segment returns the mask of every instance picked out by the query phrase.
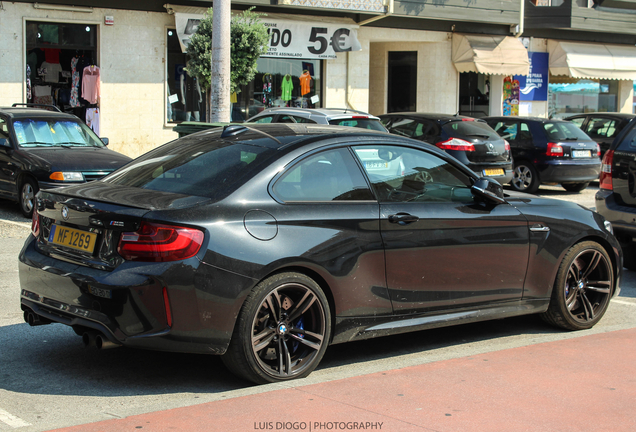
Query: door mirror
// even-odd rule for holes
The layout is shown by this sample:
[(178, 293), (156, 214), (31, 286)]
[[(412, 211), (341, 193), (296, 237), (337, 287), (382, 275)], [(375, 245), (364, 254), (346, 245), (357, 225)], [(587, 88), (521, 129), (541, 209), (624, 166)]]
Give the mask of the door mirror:
[(482, 177), (475, 182), (471, 188), (471, 190), (474, 195), (484, 199), (489, 202), (498, 204), (505, 203), (503, 191), (503, 187), (495, 180), (486, 177)]
[(10, 144), (8, 139), (6, 138), (0, 138), (0, 146), (5, 147), (10, 147)]
[(109, 143), (109, 139), (105, 137), (101, 138), (100, 138), (103, 143), (104, 143), (107, 147)]

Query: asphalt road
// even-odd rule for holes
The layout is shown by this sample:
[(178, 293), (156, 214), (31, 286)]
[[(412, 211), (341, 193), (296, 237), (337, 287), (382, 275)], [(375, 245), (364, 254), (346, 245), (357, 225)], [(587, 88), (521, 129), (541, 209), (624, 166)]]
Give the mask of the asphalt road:
[[(40, 431), (215, 401), (358, 376), (531, 345), (636, 327), (636, 273), (625, 270), (620, 298), (614, 299), (602, 321), (591, 330), (578, 332), (563, 332), (548, 326), (534, 316), (514, 318), (426, 331), (334, 346), (329, 348), (319, 368), (306, 379), (283, 384), (255, 386), (236, 379), (226, 371), (220, 360), (213, 356), (153, 352), (120, 348), (101, 351), (84, 349), (80, 338), (69, 328), (58, 324), (31, 328), (23, 322), (19, 304), (19, 286), (16, 257), (29, 231), (30, 222), (21, 216), (15, 205), (0, 202), (0, 431)], [(597, 187), (592, 186), (580, 194), (569, 193), (558, 187), (541, 187), (540, 195), (572, 200), (592, 208)], [(519, 372), (523, 373), (524, 365), (519, 363)]]

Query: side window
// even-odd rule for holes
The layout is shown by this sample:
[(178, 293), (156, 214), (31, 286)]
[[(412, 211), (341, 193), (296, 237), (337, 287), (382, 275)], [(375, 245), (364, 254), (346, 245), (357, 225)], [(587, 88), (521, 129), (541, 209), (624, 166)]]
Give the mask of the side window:
[(602, 118), (591, 118), (589, 122), (585, 131), (591, 138), (609, 138), (614, 136), (616, 132), (616, 123), (614, 120)]
[(517, 138), (519, 140), (532, 140), (532, 135), (530, 131), (530, 128), (528, 124), (522, 121), (519, 125), (519, 130)]
[(618, 146), (616, 150), (623, 151), (634, 152), (636, 148), (636, 127), (632, 126), (631, 130), (625, 135)]
[(311, 156), (292, 166), (273, 186), (273, 192), (276, 196), (284, 201), (309, 202), (344, 201), (375, 200), (357, 164), (348, 149), (342, 148), (327, 151)]
[(296, 122), (295, 119), (288, 115), (280, 115), (277, 121), (277, 123), (294, 123)]
[(401, 119), (397, 119), (393, 121), (391, 125), (389, 130), (391, 133), (407, 137), (413, 137), (417, 127), (419, 123), (414, 120), (406, 118)]
[(4, 119), (0, 118), (0, 145), (3, 146), (8, 146), (10, 145), (9, 140), (9, 132), (7, 123)]
[(250, 122), (255, 123), (272, 123), (274, 116), (264, 116)]
[(448, 162), (434, 155), (418, 149), (403, 147), (382, 145), (354, 147), (354, 150), (365, 169), (379, 200), (383, 202), (472, 202), (471, 181), (469, 176)]
[(580, 118), (575, 118), (568, 121), (570, 121), (580, 128), (581, 128), (583, 123), (585, 119), (585, 117), (578, 117)]
[(507, 140), (513, 141), (517, 139), (518, 129), (518, 122), (513, 122), (505, 121), (507, 122), (499, 121), (494, 125), (493, 129), (503, 138)]
[(296, 116), (291, 116), (295, 121), (297, 123), (305, 123), (316, 124), (316, 122), (307, 118)]
[(413, 138), (421, 140), (425, 140), (430, 137), (431, 133), (432, 124), (428, 122), (417, 122), (417, 126), (416, 126), (414, 131)]

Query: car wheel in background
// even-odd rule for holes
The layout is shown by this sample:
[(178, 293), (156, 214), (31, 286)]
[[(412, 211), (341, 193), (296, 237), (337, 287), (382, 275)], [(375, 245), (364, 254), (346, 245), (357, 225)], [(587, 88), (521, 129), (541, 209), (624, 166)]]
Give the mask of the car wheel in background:
[(510, 183), (515, 190), (528, 193), (535, 193), (538, 189), (540, 184), (538, 174), (533, 165), (524, 161), (515, 163), (513, 177)]
[(33, 178), (29, 177), (25, 177), (20, 181), (19, 188), (19, 203), (20, 209), (23, 215), (28, 218), (31, 218), (32, 216), (33, 209), (35, 205), (35, 196), (39, 189), (37, 182)]
[(553, 290), (549, 307), (542, 317), (547, 323), (569, 330), (579, 330), (591, 328), (601, 319), (608, 307), (612, 293), (613, 281), (613, 270), (610, 259), (604, 248), (594, 241), (585, 241), (572, 247), (565, 256), (559, 268)]
[(257, 285), (248, 296), (243, 306), (234, 330), (228, 350), (222, 357), (225, 366), (236, 375), (256, 383), (270, 383), (305, 377), (314, 370), (322, 358), (329, 342), (331, 329), (331, 316), (328, 302), (324, 293), (317, 283), (305, 275), (297, 273), (282, 273), (270, 277)]
[(587, 188), (590, 183), (591, 182), (584, 182), (582, 183), (569, 183), (560, 185), (567, 191), (570, 192), (578, 192), (582, 191)]

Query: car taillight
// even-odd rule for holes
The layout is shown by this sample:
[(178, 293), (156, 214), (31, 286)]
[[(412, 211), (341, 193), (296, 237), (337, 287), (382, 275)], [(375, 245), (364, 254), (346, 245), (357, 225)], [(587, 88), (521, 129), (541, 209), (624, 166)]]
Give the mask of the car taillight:
[(136, 261), (163, 262), (187, 259), (197, 254), (203, 242), (204, 233), (196, 229), (146, 222), (142, 222), (139, 229), (134, 232), (122, 232), (118, 247), (118, 252), (125, 260)]
[(353, 116), (350, 118), (355, 119), (367, 119), (370, 117), (368, 116), (356, 115), (358, 116)]
[(40, 218), (39, 213), (38, 213), (36, 208), (34, 208), (32, 214), (32, 232), (33, 236), (37, 238), (39, 236), (40, 228)]
[(511, 148), (509, 142), (506, 140), (504, 140), (504, 147), (505, 151), (511, 151)]
[(563, 156), (564, 152), (563, 153), (563, 149), (560, 144), (552, 143), (548, 142), (547, 147), (546, 155), (550, 156), (561, 157)]
[(601, 155), (601, 149), (599, 144), (597, 142), (596, 144), (597, 148), (596, 151), (596, 155), (600, 157)]
[(474, 145), (467, 141), (461, 139), (455, 138), (451, 138), (451, 139), (441, 142), (436, 143), (436, 146), (444, 150), (472, 151), (475, 151)]
[(607, 190), (613, 190), (612, 171), (613, 158), (614, 150), (608, 150), (605, 154), (602, 160), (601, 171), (599, 181), (599, 188)]

